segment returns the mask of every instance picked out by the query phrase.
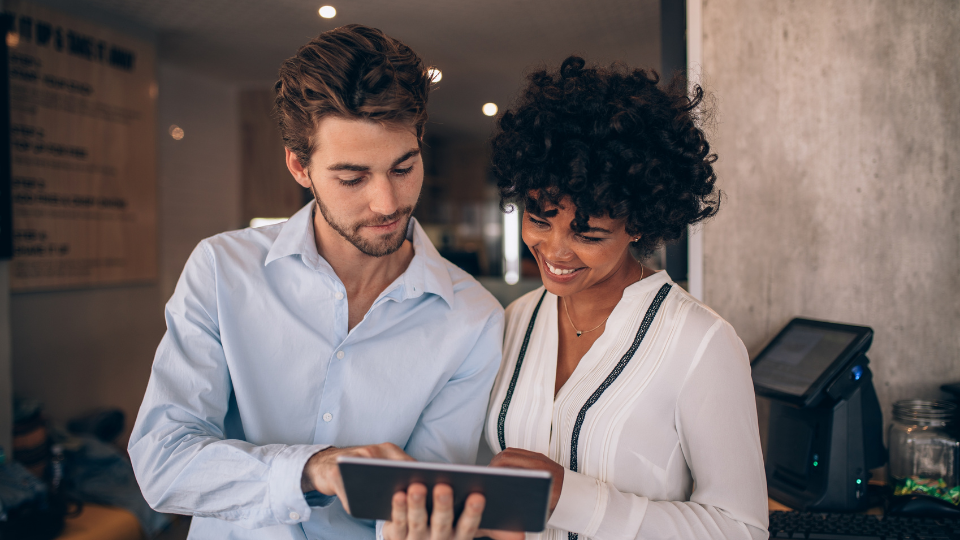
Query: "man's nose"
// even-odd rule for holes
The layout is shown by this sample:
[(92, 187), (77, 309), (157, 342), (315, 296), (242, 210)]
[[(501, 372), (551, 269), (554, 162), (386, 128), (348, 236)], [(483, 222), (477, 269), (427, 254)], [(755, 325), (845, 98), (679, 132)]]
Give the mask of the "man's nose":
[(376, 175), (374, 181), (371, 186), (372, 191), (370, 203), (370, 209), (379, 214), (387, 216), (394, 214), (399, 209), (399, 204), (395, 185), (388, 177)]

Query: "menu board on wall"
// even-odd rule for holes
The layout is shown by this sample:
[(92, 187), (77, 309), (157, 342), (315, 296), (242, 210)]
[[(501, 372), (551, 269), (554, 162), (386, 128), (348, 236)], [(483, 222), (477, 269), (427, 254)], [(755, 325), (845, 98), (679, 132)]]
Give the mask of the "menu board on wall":
[(6, 0), (4, 4), (9, 72), (13, 222), (13, 260), (10, 273), (12, 291), (60, 289), (156, 280), (157, 273), (156, 148), (156, 101), (155, 56), (152, 46), (127, 35), (24, 2)]

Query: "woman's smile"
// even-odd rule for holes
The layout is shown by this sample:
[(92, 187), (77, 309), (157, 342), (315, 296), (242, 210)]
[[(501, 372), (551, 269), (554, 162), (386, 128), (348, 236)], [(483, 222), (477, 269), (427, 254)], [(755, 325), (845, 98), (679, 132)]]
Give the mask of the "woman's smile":
[(540, 253), (540, 258), (543, 263), (545, 270), (543, 274), (552, 279), (559, 282), (568, 282), (579, 276), (586, 267), (581, 266), (577, 267), (558, 263), (552, 263), (548, 261)]

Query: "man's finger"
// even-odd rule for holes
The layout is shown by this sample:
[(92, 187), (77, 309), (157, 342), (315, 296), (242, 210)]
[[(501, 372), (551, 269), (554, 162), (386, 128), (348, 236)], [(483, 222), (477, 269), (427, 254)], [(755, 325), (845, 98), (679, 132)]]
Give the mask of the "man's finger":
[(439, 484), (433, 487), (433, 508), (430, 519), (431, 538), (436, 539), (449, 539), (453, 526), (454, 517), (453, 512), (453, 490), (447, 485)]
[(340, 501), (345, 511), (349, 514), (350, 512), (349, 506), (346, 494), (344, 487), (340, 484), (337, 488), (336, 494)]
[(405, 539), (407, 536), (407, 512), (406, 493), (401, 491), (394, 494), (392, 501), (392, 505), (391, 520), (384, 525), (384, 537), (390, 539)]
[(469, 496), (466, 501), (464, 510), (457, 523), (455, 537), (456, 540), (469, 540), (474, 538), (479, 527), (480, 522), (485, 504), (485, 499), (483, 495), (475, 493)]
[(426, 500), (427, 490), (425, 486), (421, 484), (412, 484), (407, 490), (407, 512), (408, 534), (407, 538), (414, 540), (427, 539), (428, 533), (427, 522), (428, 518), (426, 510)]
[(416, 461), (407, 454), (398, 446), (392, 443), (383, 443), (377, 446), (381, 457), (387, 459), (409, 461)]
[(337, 496), (345, 510), (349, 513), (349, 507), (343, 482), (338, 466), (335, 465), (328, 470), (328, 474), (325, 480), (328, 486), (332, 488), (333, 492), (332, 494)]

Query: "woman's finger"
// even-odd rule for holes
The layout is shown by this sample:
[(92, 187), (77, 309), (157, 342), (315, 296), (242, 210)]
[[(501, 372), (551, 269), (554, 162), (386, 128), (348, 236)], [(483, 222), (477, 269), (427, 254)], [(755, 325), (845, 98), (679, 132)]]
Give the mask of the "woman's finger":
[(480, 522), (485, 504), (485, 499), (483, 495), (475, 493), (468, 496), (464, 509), (456, 525), (456, 532), (454, 538), (457, 540), (469, 540), (474, 538), (479, 527)]
[(453, 501), (453, 490), (447, 485), (439, 484), (433, 487), (433, 508), (430, 519), (431, 538), (437, 540), (445, 540), (449, 538), (452, 531), (454, 518)]
[(428, 530), (427, 526), (428, 518), (426, 510), (426, 500), (427, 490), (425, 486), (421, 484), (412, 484), (407, 490), (407, 538), (411, 540), (425, 540), (428, 536)]
[(407, 536), (407, 514), (406, 493), (401, 491), (394, 494), (392, 501), (392, 505), (391, 520), (384, 525), (383, 535), (386, 540), (404, 540)]

